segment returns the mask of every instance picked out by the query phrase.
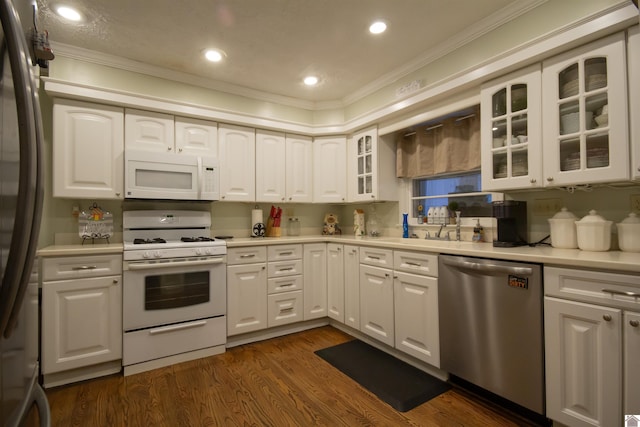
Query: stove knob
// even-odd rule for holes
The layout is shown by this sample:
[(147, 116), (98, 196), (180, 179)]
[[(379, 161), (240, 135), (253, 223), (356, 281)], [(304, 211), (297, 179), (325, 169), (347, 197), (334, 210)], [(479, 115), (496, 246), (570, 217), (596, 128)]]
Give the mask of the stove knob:
[(200, 248), (196, 248), (195, 250), (195, 254), (199, 256), (200, 255), (202, 255), (202, 252)]
[(142, 255), (143, 258), (148, 258), (150, 257), (150, 253), (145, 251)]
[(206, 248), (206, 254), (211, 255), (213, 252), (212, 248)]
[(154, 252), (154, 257), (158, 258), (161, 257), (161, 251), (158, 250)]

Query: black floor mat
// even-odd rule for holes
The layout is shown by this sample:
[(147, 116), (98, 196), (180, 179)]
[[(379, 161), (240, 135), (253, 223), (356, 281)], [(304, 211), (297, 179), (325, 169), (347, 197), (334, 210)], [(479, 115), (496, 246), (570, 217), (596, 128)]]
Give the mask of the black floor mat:
[(406, 412), (440, 394), (448, 390), (450, 386), (446, 383), (382, 351), (359, 340), (354, 340), (314, 352), (319, 356), (400, 412)]

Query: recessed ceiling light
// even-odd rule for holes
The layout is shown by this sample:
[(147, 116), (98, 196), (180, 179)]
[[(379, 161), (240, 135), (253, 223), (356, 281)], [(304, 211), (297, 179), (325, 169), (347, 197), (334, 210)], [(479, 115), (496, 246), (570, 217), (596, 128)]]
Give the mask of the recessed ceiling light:
[(378, 20), (374, 22), (370, 25), (369, 30), (372, 34), (378, 34), (382, 33), (386, 30), (387, 26), (387, 24), (383, 21)]
[(209, 49), (205, 51), (205, 58), (210, 61), (213, 62), (220, 62), (226, 55), (223, 51), (216, 49)]
[(56, 12), (62, 17), (68, 20), (74, 21), (78, 21), (82, 20), (82, 15), (76, 10), (72, 8), (65, 6), (61, 6), (57, 7)]
[(314, 76), (306, 76), (303, 81), (305, 85), (309, 86), (313, 86), (317, 84), (319, 80), (318, 77)]

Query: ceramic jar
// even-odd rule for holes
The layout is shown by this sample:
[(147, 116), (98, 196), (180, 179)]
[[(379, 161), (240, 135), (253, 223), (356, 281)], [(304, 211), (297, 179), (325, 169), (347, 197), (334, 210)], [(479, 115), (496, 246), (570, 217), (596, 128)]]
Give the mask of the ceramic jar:
[(635, 213), (630, 213), (623, 221), (617, 224), (618, 237), (618, 241), (620, 249), (627, 252), (640, 252), (640, 220)]
[(577, 237), (577, 242), (579, 249), (589, 251), (609, 251), (611, 244), (611, 235), (612, 221), (605, 220), (602, 216), (598, 215), (595, 210), (591, 210), (588, 214), (579, 221), (575, 221)]
[(577, 217), (565, 207), (563, 207), (560, 212), (556, 213), (552, 218), (548, 219), (550, 226), (551, 245), (555, 248), (574, 249), (578, 247), (576, 231), (576, 224)]

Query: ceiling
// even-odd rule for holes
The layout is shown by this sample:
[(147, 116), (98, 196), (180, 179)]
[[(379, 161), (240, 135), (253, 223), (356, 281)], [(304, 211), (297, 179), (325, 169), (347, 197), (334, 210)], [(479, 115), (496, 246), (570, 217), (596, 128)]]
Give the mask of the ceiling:
[[(184, 77), (193, 76), (223, 84), (227, 89), (269, 94), (317, 103), (337, 101), (344, 103), (400, 78), (432, 58), (473, 39), (489, 29), (507, 21), (542, 1), (530, 0), (132, 0), (65, 0), (64, 4), (76, 7), (87, 17), (83, 23), (69, 23), (56, 15), (52, 9), (60, 3), (56, 0), (38, 0), (38, 30), (47, 30), (53, 49), (66, 52), (78, 47), (177, 72)], [(203, 50), (214, 46), (226, 52), (227, 58), (221, 63), (211, 63), (203, 60)], [(382, 18), (388, 23), (388, 31), (379, 35), (370, 35), (367, 28), (373, 20)], [(302, 78), (308, 74), (319, 75), (320, 83), (314, 87), (303, 86)]]

